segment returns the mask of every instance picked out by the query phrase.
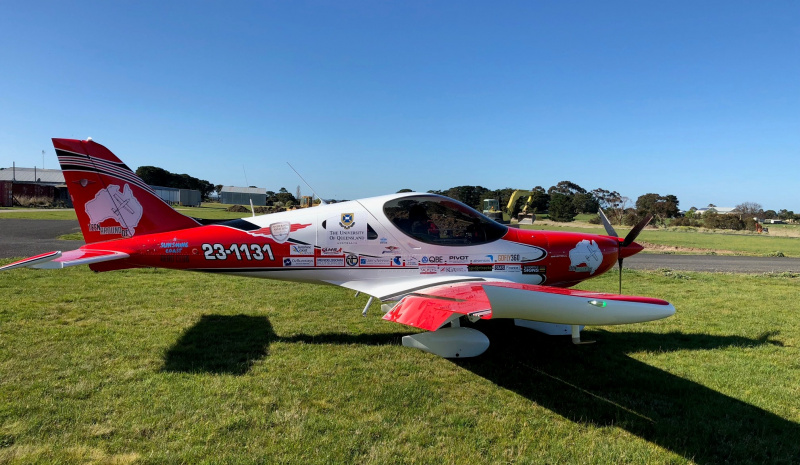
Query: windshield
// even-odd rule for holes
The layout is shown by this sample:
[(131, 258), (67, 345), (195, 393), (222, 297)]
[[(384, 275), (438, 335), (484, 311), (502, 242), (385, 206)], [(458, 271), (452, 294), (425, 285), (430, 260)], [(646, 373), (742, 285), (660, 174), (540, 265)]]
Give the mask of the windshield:
[(476, 245), (496, 241), (505, 235), (507, 228), (459, 202), (449, 198), (432, 195), (422, 195), (395, 199), (386, 203), (383, 208), (385, 215), (402, 232), (424, 243), (440, 245), (458, 246)]

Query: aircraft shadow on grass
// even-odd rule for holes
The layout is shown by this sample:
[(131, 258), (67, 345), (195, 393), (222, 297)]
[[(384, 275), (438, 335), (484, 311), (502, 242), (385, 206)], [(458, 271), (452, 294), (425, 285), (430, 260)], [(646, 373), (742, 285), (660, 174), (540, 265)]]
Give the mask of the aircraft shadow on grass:
[(268, 355), (268, 348), (271, 343), (278, 342), (317, 344), (343, 344), (378, 345), (399, 344), (403, 336), (414, 333), (408, 331), (389, 333), (355, 335), (343, 333), (326, 333), (314, 335), (300, 334), (284, 337), (276, 334), (267, 316), (231, 315), (203, 315), (197, 323), (191, 327), (166, 351), (162, 371), (198, 373), (202, 372), (239, 375), (245, 374), (255, 362)]
[[(455, 361), (459, 366), (518, 394), (574, 422), (602, 426), (615, 426), (698, 463), (800, 463), (800, 425), (757, 407), (631, 358), (628, 353), (643, 351), (711, 350), (729, 347), (758, 347), (766, 344), (781, 345), (767, 333), (756, 339), (742, 337), (676, 333), (649, 333), (592, 331), (584, 334), (585, 340), (596, 336), (601, 342), (592, 346), (572, 346), (568, 339), (547, 336), (501, 321), (482, 322), (481, 328), (493, 342), (491, 348), (480, 357)], [(349, 344), (382, 345), (399, 344), (401, 337), (409, 332), (354, 335), (335, 333), (279, 337), (266, 316), (241, 316), (205, 315), (180, 338), (165, 354), (164, 370), (176, 372), (203, 372), (244, 375), (255, 362), (268, 355), (269, 344), (277, 341), (313, 344)]]
[(697, 383), (636, 360), (626, 354), (641, 351), (709, 350), (730, 347), (755, 347), (767, 344), (783, 346), (770, 338), (775, 334), (767, 333), (755, 339), (742, 337), (676, 333), (648, 333), (591, 331), (584, 334), (584, 339), (599, 338), (598, 345), (572, 346), (568, 337), (556, 339), (499, 321), (483, 329), (494, 345), (481, 357), (456, 361), (460, 366), (577, 423), (618, 427), (697, 463), (798, 463), (800, 459), (800, 425)]

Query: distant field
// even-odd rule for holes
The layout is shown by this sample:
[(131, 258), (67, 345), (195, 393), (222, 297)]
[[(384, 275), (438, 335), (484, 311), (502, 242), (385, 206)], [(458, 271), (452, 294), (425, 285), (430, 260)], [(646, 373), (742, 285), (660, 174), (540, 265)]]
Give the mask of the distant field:
[[(702, 230), (646, 229), (639, 237), (639, 241), (651, 249), (644, 252), (667, 253), (685, 253), (702, 254), (711, 253), (764, 256), (774, 255), (779, 252), (788, 257), (800, 257), (800, 225), (769, 225), (771, 233), (763, 235), (725, 232), (709, 232)], [(554, 223), (540, 216), (533, 225), (522, 225), (526, 229), (585, 232), (605, 235), (604, 227), (591, 225), (586, 222), (592, 215), (579, 215), (579, 222), (571, 223)], [(250, 216), (249, 212), (237, 213), (224, 211), (231, 205), (204, 202), (200, 208), (178, 207), (177, 210), (188, 216), (206, 219), (234, 219)], [(0, 213), (0, 222), (4, 218), (47, 219), (77, 219), (72, 209), (24, 211), (17, 209)], [(621, 236), (627, 234), (629, 228), (615, 227)], [(65, 239), (82, 239), (80, 235), (71, 235)]]
[[(800, 257), (800, 237), (790, 237), (765, 234), (742, 234), (719, 232), (708, 232), (701, 230), (645, 229), (638, 238), (637, 242), (658, 246), (654, 252), (659, 253), (669, 252), (676, 253), (697, 253), (701, 254), (713, 251), (730, 254), (766, 256), (780, 252), (789, 257)], [(567, 231), (600, 234), (606, 234), (602, 226), (578, 225), (567, 223), (563, 225), (534, 223), (533, 225), (523, 225), (524, 229), (556, 231)], [(628, 233), (629, 228), (615, 227), (619, 235), (623, 237)]]
[[(666, 298), (674, 303), (679, 313), (667, 320), (629, 326), (588, 328), (583, 337), (598, 343), (574, 347), (567, 338), (548, 337), (498, 321), (478, 326), (493, 340), (489, 351), (477, 359), (452, 361), (400, 346), (400, 337), (415, 329), (382, 321), (376, 304), (366, 318), (359, 316), (366, 298), (338, 288), (158, 270), (136, 270), (95, 274), (83, 266), (59, 271), (21, 269), (2, 274), (0, 290), (0, 462), (211, 463), (795, 463), (800, 462), (800, 327), (797, 277), (625, 271), (625, 292)], [(616, 290), (616, 274), (611, 273), (584, 285), (595, 290)]]
[[(77, 219), (73, 209), (38, 209), (32, 210), (20, 208), (14, 208), (12, 209), (6, 209), (0, 212), (0, 221), (4, 218), (33, 219), (59, 219), (64, 220)], [(197, 218), (208, 219), (236, 219), (251, 215), (250, 213), (232, 212), (225, 211), (230, 205), (215, 203), (204, 203), (199, 207), (178, 207), (175, 209), (185, 215)]]

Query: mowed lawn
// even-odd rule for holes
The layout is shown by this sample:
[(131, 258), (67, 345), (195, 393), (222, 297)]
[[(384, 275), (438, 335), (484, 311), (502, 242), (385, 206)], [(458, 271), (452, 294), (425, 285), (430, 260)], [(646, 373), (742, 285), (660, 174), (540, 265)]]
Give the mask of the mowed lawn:
[[(657, 250), (644, 251), (659, 253), (686, 253), (703, 254), (715, 251), (736, 255), (773, 256), (779, 252), (787, 257), (800, 257), (800, 237), (787, 237), (783, 235), (756, 234), (688, 229), (681, 230), (649, 228), (643, 231), (639, 237), (638, 242), (661, 247)], [(203, 203), (201, 207), (178, 207), (177, 210), (184, 215), (206, 219), (233, 219), (251, 216), (247, 213), (225, 211), (230, 205), (214, 203)], [(46, 209), (31, 211), (24, 209), (12, 209), (0, 211), (0, 223), (4, 218), (41, 219), (77, 219), (73, 209)], [(573, 231), (594, 234), (607, 234), (602, 226), (589, 225), (584, 221), (593, 215), (578, 215), (582, 222), (557, 224), (549, 223), (535, 223), (531, 225), (523, 225), (523, 229), (531, 229), (565, 231)], [(796, 229), (798, 225), (768, 225), (774, 230), (787, 229)], [(82, 234), (77, 233), (62, 237), (65, 239), (82, 239)], [(624, 236), (630, 229), (622, 227), (615, 227), (620, 236)], [(673, 251), (669, 248), (678, 248)]]
[[(646, 245), (650, 244), (667, 247), (667, 249), (655, 251), (655, 253), (662, 253), (670, 247), (678, 248), (676, 253), (690, 253), (701, 254), (716, 251), (738, 255), (765, 256), (770, 256), (780, 252), (787, 257), (800, 257), (800, 237), (791, 237), (763, 234), (688, 229), (682, 230), (649, 228), (642, 231), (637, 241)], [(595, 227), (576, 226), (566, 222), (563, 226), (550, 224), (542, 225), (535, 223), (523, 229), (533, 229), (553, 231), (567, 231), (594, 234), (607, 234), (601, 226)], [(622, 238), (628, 233), (629, 228), (614, 227)]]
[[(549, 337), (496, 320), (477, 325), (493, 342), (481, 358), (454, 361), (400, 346), (400, 337), (416, 330), (381, 320), (377, 304), (365, 318), (359, 314), (367, 298), (339, 288), (159, 270), (134, 270), (94, 274), (84, 266), (58, 271), (24, 269), (3, 273), (0, 282), (0, 462), (230, 463), (794, 463), (800, 461), (800, 302), (797, 298), (800, 279), (787, 276), (625, 271), (624, 292), (666, 298), (679, 310), (671, 319), (637, 325), (587, 328), (583, 336), (598, 343), (574, 347), (566, 337)], [(612, 273), (583, 284), (586, 289), (615, 291), (617, 275)]]

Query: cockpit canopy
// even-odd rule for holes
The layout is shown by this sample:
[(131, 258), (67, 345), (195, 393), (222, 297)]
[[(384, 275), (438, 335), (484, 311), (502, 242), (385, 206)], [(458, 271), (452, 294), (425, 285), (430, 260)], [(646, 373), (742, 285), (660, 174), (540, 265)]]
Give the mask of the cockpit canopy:
[(384, 205), (383, 210), (388, 219), (405, 234), (423, 243), (438, 245), (459, 246), (479, 245), (495, 241), (503, 237), (508, 228), (490, 219), (471, 208), (450, 198), (433, 195), (419, 195), (417, 196), (403, 197), (388, 201)]

